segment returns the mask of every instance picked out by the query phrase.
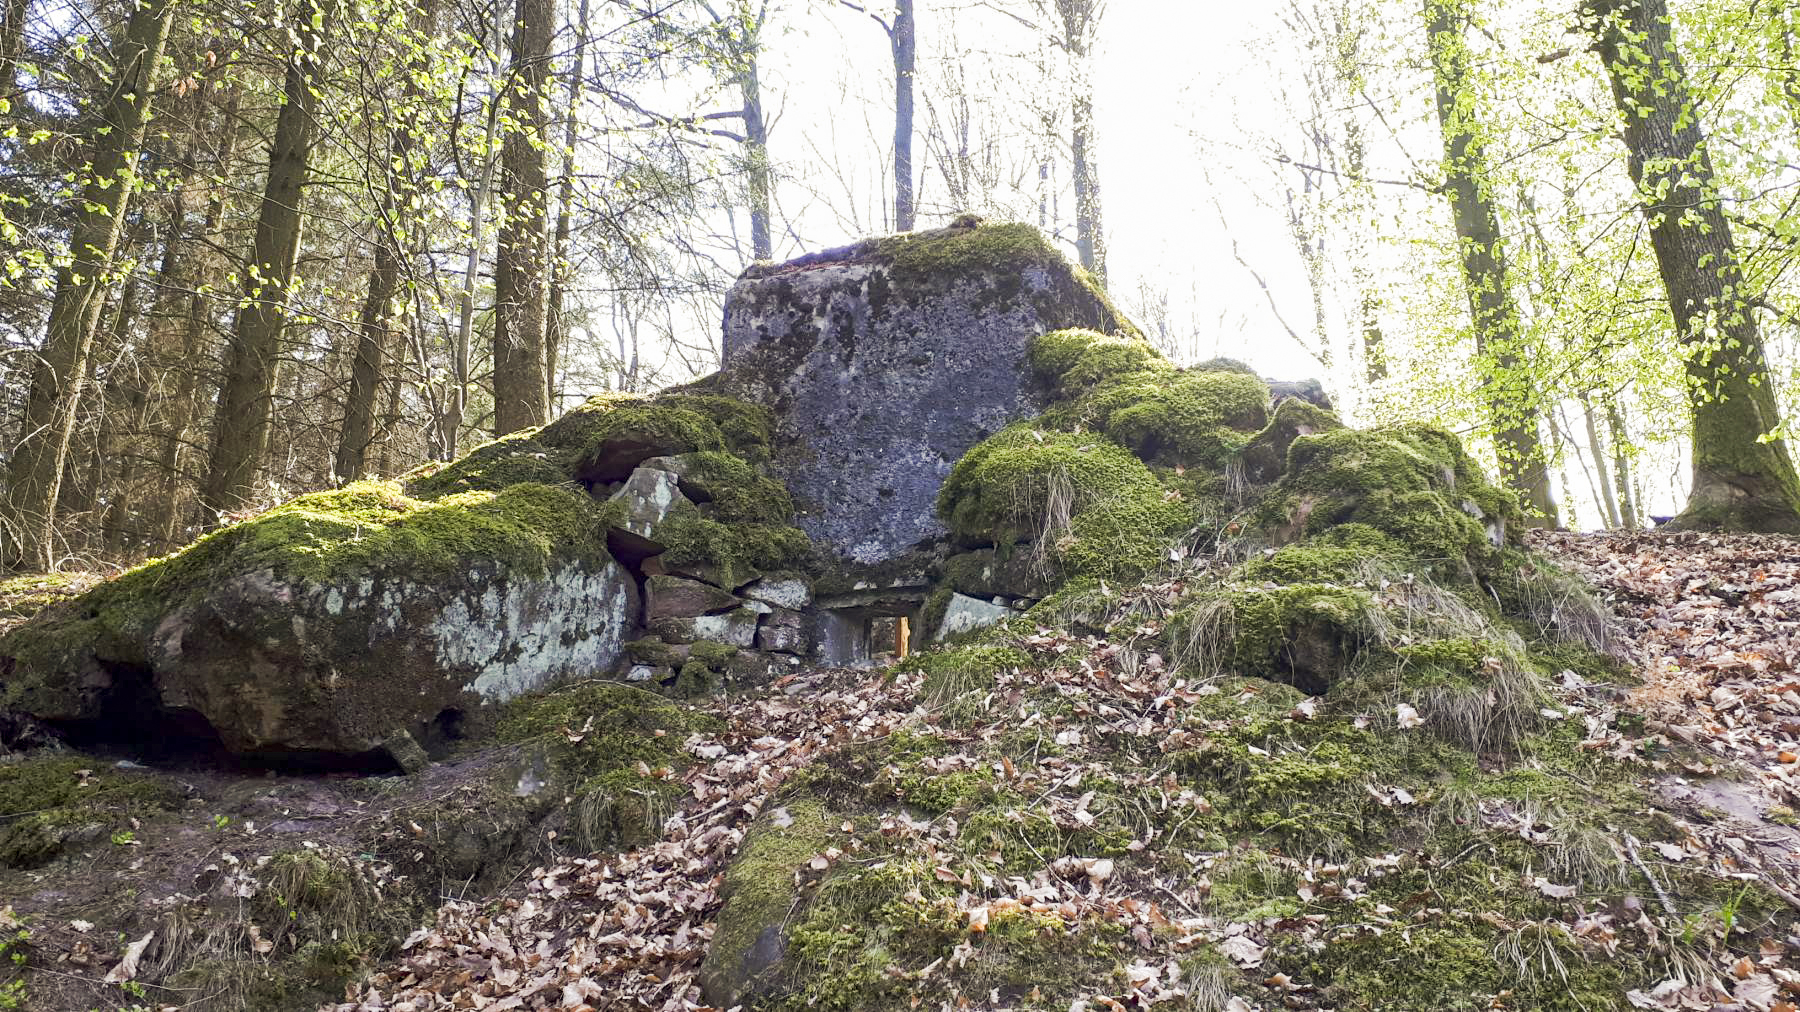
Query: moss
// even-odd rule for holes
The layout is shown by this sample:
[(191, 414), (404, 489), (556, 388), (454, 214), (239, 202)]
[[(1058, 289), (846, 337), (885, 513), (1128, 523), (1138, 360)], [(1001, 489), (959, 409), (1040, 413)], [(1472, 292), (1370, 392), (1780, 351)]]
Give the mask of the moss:
[(497, 492), (514, 485), (532, 483), (555, 485), (572, 481), (574, 458), (567, 450), (555, 450), (536, 441), (535, 430), (514, 434), (480, 445), (454, 462), (415, 470), (403, 478), (405, 494), (419, 500), (433, 500), (468, 491)]
[[(711, 418), (686, 408), (650, 403), (618, 405), (604, 412), (596, 412), (586, 428), (587, 438), (577, 451), (576, 475), (588, 481), (620, 481), (646, 459), (705, 451), (724, 451), (724, 436)], [(543, 434), (548, 438), (551, 430), (546, 429)]]
[(1245, 583), (1271, 582), (1281, 584), (1320, 583), (1351, 583), (1357, 580), (1370, 564), (1379, 562), (1380, 556), (1374, 555), (1366, 548), (1343, 547), (1315, 542), (1306, 542), (1267, 550), (1243, 564), (1236, 572), (1236, 578)]
[(580, 788), (569, 816), (577, 848), (585, 852), (631, 848), (646, 845), (661, 837), (664, 820), (676, 809), (688, 790), (682, 782), (658, 776), (647, 776), (634, 769), (616, 769), (592, 778)]
[(554, 764), (582, 783), (603, 773), (642, 762), (651, 767), (685, 765), (681, 744), (688, 732), (709, 726), (708, 719), (675, 705), (662, 696), (619, 683), (593, 681), (519, 698), (507, 703), (495, 730), (501, 742), (535, 742), (547, 748)]
[(717, 568), (721, 585), (740, 586), (761, 572), (806, 568), (810, 560), (811, 544), (803, 531), (783, 524), (755, 523), (726, 524), (705, 516), (692, 504), (677, 504), (657, 530), (657, 539), (667, 547), (662, 559), (671, 566), (700, 564)]
[(687, 661), (689, 653), (688, 649), (670, 644), (657, 637), (648, 637), (626, 642), (623, 646), (625, 653), (634, 663), (656, 667), (677, 667)]
[(1108, 436), (1146, 460), (1173, 465), (1219, 470), (1265, 424), (1268, 389), (1259, 378), (1236, 373), (1188, 371), (1172, 376), (1154, 373), (1127, 374), (1101, 386), (1075, 407), (1086, 418), (1092, 418)]
[(1468, 577), (1493, 571), (1501, 556), (1493, 539), (1515, 544), (1521, 531), (1517, 505), (1486, 480), (1453, 435), (1420, 424), (1369, 430), (1340, 429), (1296, 438), (1289, 449), (1286, 472), (1258, 518), (1281, 541), (1292, 541), (1350, 523), (1364, 525), (1402, 546), (1410, 558), (1442, 565), (1444, 574)]
[(1036, 380), (1065, 398), (1072, 399), (1105, 380), (1121, 376), (1146, 373), (1169, 374), (1175, 368), (1149, 343), (1134, 336), (1112, 336), (1078, 328), (1055, 331), (1034, 338), (1028, 348), (1028, 359)]
[(994, 686), (998, 675), (1009, 670), (1030, 667), (1030, 657), (1016, 648), (995, 646), (962, 646), (948, 649), (937, 649), (915, 653), (897, 667), (896, 671), (906, 673), (922, 673), (925, 677), (920, 690), (922, 702), (936, 708), (971, 692), (984, 692)]
[(793, 516), (794, 508), (785, 486), (780, 482), (762, 474), (744, 460), (729, 453), (702, 451), (680, 457), (682, 491), (696, 502), (710, 503), (710, 519), (727, 524), (764, 524), (787, 525)]
[(115, 771), (108, 762), (84, 757), (32, 758), (0, 766), (0, 866), (26, 868), (39, 866), (55, 858), (68, 844), (80, 840), (103, 839), (112, 828), (127, 824), (131, 818), (178, 807), (183, 802), (182, 794), (160, 778)]
[[(785, 948), (786, 923), (798, 896), (796, 873), (829, 846), (843, 817), (806, 794), (787, 790), (764, 809), (747, 834), (725, 877), (721, 891), (724, 901), (700, 974), (709, 996), (729, 997), (714, 1004), (734, 1005), (757, 977), (776, 964)], [(775, 824), (778, 813), (785, 825)]]
[(1308, 693), (1321, 694), (1338, 678), (1350, 670), (1371, 633), (1370, 612), (1375, 603), (1366, 591), (1329, 584), (1300, 584), (1288, 586), (1207, 591), (1170, 620), (1171, 634), (1179, 659), (1205, 675), (1228, 672), (1290, 682)]
[(974, 447), (955, 465), (939, 496), (938, 509), (960, 541), (977, 545), (989, 544), (1006, 548), (1039, 535), (1061, 508), (1071, 520), (1067, 531), (1053, 532), (1056, 552), (1068, 573), (1111, 576), (1145, 572), (1160, 562), (1170, 540), (1193, 524), (1194, 506), (1168, 494), (1141, 460), (1101, 436), (1042, 430), (1027, 423), (1011, 426)]
[(1209, 372), (1220, 372), (1233, 373), (1260, 378), (1254, 369), (1242, 361), (1225, 357), (1216, 357), (1201, 362), (1191, 367), (1194, 371)]
[(775, 423), (773, 414), (767, 407), (723, 396), (707, 394), (680, 394), (671, 393), (657, 397), (657, 403), (686, 410), (707, 418), (718, 428), (727, 450), (746, 461), (756, 463), (769, 460), (774, 443)]
[(888, 264), (894, 281), (904, 284), (929, 285), (972, 274), (1017, 275), (1034, 266), (1065, 265), (1062, 256), (1035, 227), (1016, 223), (985, 224), (967, 231), (910, 233), (875, 240), (875, 254)]
[(739, 648), (734, 645), (704, 640), (691, 644), (690, 656), (712, 670), (723, 671), (729, 661), (738, 654)]
[[(105, 583), (0, 639), (0, 655), (16, 658), (16, 671), (60, 671), (71, 652), (90, 652), (132, 660), (151, 622), (235, 576), (266, 572), (279, 581), (298, 585), (342, 582), (390, 568), (422, 581), (465, 579), (470, 562), (498, 563), (524, 575), (541, 576), (556, 558), (605, 558), (596, 506), (586, 494), (568, 487), (528, 483), (493, 492), (463, 492), (429, 502), (407, 497), (396, 482), (367, 481), (332, 491), (302, 496), (248, 520), (209, 534), (179, 553), (147, 563)], [(7, 701), (33, 688), (16, 679), (7, 682)]]
[(92, 579), (69, 574), (34, 574), (20, 575), (0, 580), (0, 621), (29, 618), (50, 604), (77, 594), (91, 583)]

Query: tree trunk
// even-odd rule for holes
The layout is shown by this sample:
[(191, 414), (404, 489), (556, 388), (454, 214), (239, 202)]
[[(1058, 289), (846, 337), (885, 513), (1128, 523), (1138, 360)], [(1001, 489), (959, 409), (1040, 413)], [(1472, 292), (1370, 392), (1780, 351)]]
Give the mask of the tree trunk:
[(1054, 0), (1064, 29), (1062, 43), (1071, 63), (1071, 168), (1076, 208), (1077, 253), (1080, 264), (1092, 273), (1103, 287), (1106, 279), (1106, 252), (1093, 109), (1094, 94), (1092, 50), (1105, 0)]
[(1800, 481), (1784, 441), (1763, 438), (1778, 428), (1779, 416), (1756, 318), (1745, 294), (1741, 261), (1719, 199), (1707, 143), (1674, 41), (1666, 0), (1589, 0), (1581, 10), (1594, 37), (1621, 117), (1630, 173), (1637, 186), (1677, 335), (1685, 347), (1689, 398), (1693, 413), (1693, 468), (1690, 500), (1670, 528), (1800, 533)]
[[(485, 126), (482, 167), (471, 205), (470, 243), (460, 295), (459, 324), (454, 353), (454, 386), (449, 409), (443, 417), (440, 438), (446, 460), (457, 457), (462, 427), (466, 418), (469, 393), (472, 382), (472, 343), (474, 320), (474, 294), (480, 270), (484, 242), (482, 232), (491, 188), (494, 163), (493, 150), (498, 127), (500, 96), (496, 95), (490, 104)], [(492, 69), (494, 79), (498, 81), (507, 41), (505, 0), (495, 0), (493, 32), (494, 55)]]
[(1533, 514), (1526, 521), (1535, 526), (1557, 527), (1557, 511), (1538, 429), (1539, 419), (1526, 364), (1521, 360), (1521, 320), (1511, 287), (1505, 251), (1491, 190), (1485, 146), (1469, 111), (1471, 92), (1464, 30), (1469, 20), (1469, 0), (1425, 0), (1425, 17), (1436, 88), (1436, 104), (1445, 154), (1445, 187), (1453, 214), (1484, 395), (1489, 412), (1501, 476), (1506, 485), (1521, 494)]
[(549, 0), (516, 0), (511, 70), (505, 100), (516, 125), (505, 134), (501, 159), (501, 223), (495, 275), (496, 308), (493, 381), (496, 437), (548, 421), (548, 397), (545, 370), (546, 293), (548, 277), (546, 230), (546, 174), (543, 151), (536, 146), (545, 138), (544, 90), (548, 78), (553, 6)]
[[(88, 181), (76, 206), (70, 234), (70, 264), (60, 270), (44, 341), (32, 378), (19, 442), (11, 461), (4, 515), (0, 517), (0, 566), (12, 557), (34, 566), (50, 567), (57, 503), (84, 380), (130, 197), (136, 185), (135, 162), (146, 132), (156, 67), (160, 63), (174, 13), (170, 0), (149, 0), (133, 12), (118, 50), (116, 90), (100, 114), (104, 130), (97, 131)], [(9, 527), (17, 550), (8, 550), (3, 543)]]
[(1615, 398), (1610, 393), (1606, 399), (1606, 408), (1614, 474), (1615, 485), (1619, 501), (1621, 526), (1627, 529), (1637, 529), (1640, 525), (1637, 510), (1629, 459), (1625, 449), (1628, 444), (1628, 430)]
[(344, 420), (340, 428), (333, 471), (337, 484), (358, 480), (363, 475), (367, 451), (374, 437), (376, 399), (386, 374), (387, 350), (395, 323), (394, 300), (399, 284), (399, 258), (389, 206), (377, 231), (373, 264), (360, 317), (356, 354), (352, 366)]
[(896, 110), (893, 163), (895, 194), (895, 231), (912, 231), (915, 221), (912, 144), (914, 129), (914, 85), (916, 74), (916, 26), (913, 0), (898, 0), (895, 17), (889, 34), (894, 64)]
[(30, 6), (29, 0), (6, 0), (4, 19), (0, 24), (0, 98), (10, 98), (17, 89), (17, 64), (23, 51), (24, 37), (24, 25), (28, 17)]
[(1608, 469), (1607, 457), (1599, 433), (1595, 410), (1588, 393), (1584, 390), (1580, 396), (1586, 434), (1598, 483), (1598, 493), (1601, 501), (1603, 526), (1610, 529), (1621, 526), (1619, 505)]
[(270, 149), (267, 179), (255, 231), (253, 255), (229, 348), (223, 384), (214, 421), (209, 468), (200, 496), (208, 524), (250, 503), (256, 476), (266, 454), (281, 356), (281, 339), (304, 224), (301, 205), (311, 149), (318, 133), (317, 111), (322, 73), (319, 51), (328, 31), (329, 0), (301, 0), (292, 24), (295, 45), (287, 60), (283, 100)]
[(574, 151), (578, 138), (578, 112), (583, 91), (583, 74), (588, 37), (588, 0), (581, 0), (577, 18), (574, 63), (570, 73), (567, 110), (564, 125), (564, 148), (561, 177), (558, 187), (558, 213), (552, 250), (552, 270), (547, 312), (545, 370), (551, 411), (555, 410), (559, 391), (558, 372), (561, 356), (567, 342), (568, 328), (564, 305), (572, 265), (569, 260), (569, 247), (572, 225), (575, 168)]
[(758, 63), (760, 56), (760, 20), (746, 42), (743, 57), (746, 63), (739, 80), (745, 130), (745, 152), (748, 181), (753, 260), (764, 261), (772, 259), (772, 174), (768, 151), (768, 126), (763, 113)]

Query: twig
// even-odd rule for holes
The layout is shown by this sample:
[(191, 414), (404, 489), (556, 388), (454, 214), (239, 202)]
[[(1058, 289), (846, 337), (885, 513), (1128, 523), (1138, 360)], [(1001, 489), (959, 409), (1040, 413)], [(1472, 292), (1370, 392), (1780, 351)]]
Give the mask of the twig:
[(1626, 832), (1624, 838), (1630, 859), (1651, 885), (1666, 913), (1671, 916), (1679, 916), (1676, 908), (1668, 895), (1639, 854), (1639, 842), (1632, 833)]

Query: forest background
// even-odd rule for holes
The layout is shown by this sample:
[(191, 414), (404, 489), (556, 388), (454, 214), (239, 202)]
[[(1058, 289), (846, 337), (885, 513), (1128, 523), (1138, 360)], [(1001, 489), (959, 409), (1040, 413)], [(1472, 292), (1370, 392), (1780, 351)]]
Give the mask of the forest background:
[(1638, 527), (1688, 506), (1694, 461), (1744, 453), (1790, 507), (1800, 502), (1779, 419), (1799, 419), (1800, 4), (1751, 0), (1541, 2), (1287, 0), (1269, 5), (1088, 0), (860, 3), (818, 0), (5, 0), (0, 33), (0, 567), (115, 566), (174, 550), (220, 520), (363, 475), (390, 475), (538, 423), (598, 391), (647, 391), (715, 370), (722, 297), (743, 266), (974, 213), (1039, 225), (1098, 276), (1150, 340), (1183, 364), (1228, 355), (1278, 378), (1317, 376), (1356, 423), (1433, 420), (1465, 436), (1550, 523)]

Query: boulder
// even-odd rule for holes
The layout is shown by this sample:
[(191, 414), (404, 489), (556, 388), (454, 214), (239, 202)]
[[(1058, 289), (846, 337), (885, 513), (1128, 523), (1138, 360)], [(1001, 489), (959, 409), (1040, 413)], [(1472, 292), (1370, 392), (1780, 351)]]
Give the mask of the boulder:
[(657, 619), (694, 617), (729, 611), (740, 606), (741, 602), (735, 596), (709, 584), (668, 575), (652, 575), (645, 581), (645, 622), (652, 625)]
[(611, 501), (622, 507), (623, 513), (608, 532), (608, 545), (619, 557), (635, 561), (666, 551), (667, 545), (657, 539), (657, 530), (675, 509), (682, 505), (692, 505), (679, 489), (677, 476), (671, 472), (649, 467), (639, 467), (632, 471), (622, 487), (611, 496)]
[(953, 463), (978, 441), (1042, 407), (1025, 360), (1030, 339), (1044, 332), (1073, 326), (1114, 333), (1133, 330), (1083, 271), (1071, 266), (1029, 225), (959, 227), (866, 241), (784, 263), (749, 267), (728, 295), (724, 315), (724, 371), (713, 381), (718, 387), (774, 408), (777, 426), (774, 467), (800, 506), (795, 523), (840, 564), (854, 571), (889, 564), (946, 533), (933, 507)]
[(617, 662), (638, 610), (636, 580), (607, 553), (599, 505), (578, 488), (525, 482), (496, 493), (471, 490), (433, 503), (406, 497), (396, 483), (366, 482), (307, 496), (208, 536), (181, 554), (146, 565), (39, 616), (0, 639), (0, 707), (115, 740), (153, 732), (214, 737), (233, 753), (270, 758), (388, 756), (409, 763), (390, 748), (399, 732), (420, 732), (447, 712), (464, 713), (534, 690), (564, 676), (609, 669)]
[(941, 640), (951, 636), (996, 624), (1012, 616), (1014, 612), (1004, 605), (980, 600), (955, 592), (950, 598), (943, 617), (933, 635), (934, 640)]
[(806, 618), (800, 612), (783, 609), (775, 609), (763, 619), (757, 634), (756, 648), (766, 651), (799, 654), (810, 653), (812, 638), (808, 635)]
[(804, 609), (811, 601), (811, 588), (806, 580), (795, 577), (776, 577), (770, 576), (758, 581), (742, 589), (742, 593), (745, 598), (792, 611)]
[(739, 609), (723, 614), (688, 617), (664, 617), (649, 624), (651, 630), (672, 644), (691, 644), (703, 641), (712, 641), (742, 648), (754, 647), (758, 624), (758, 614), (744, 609)]

